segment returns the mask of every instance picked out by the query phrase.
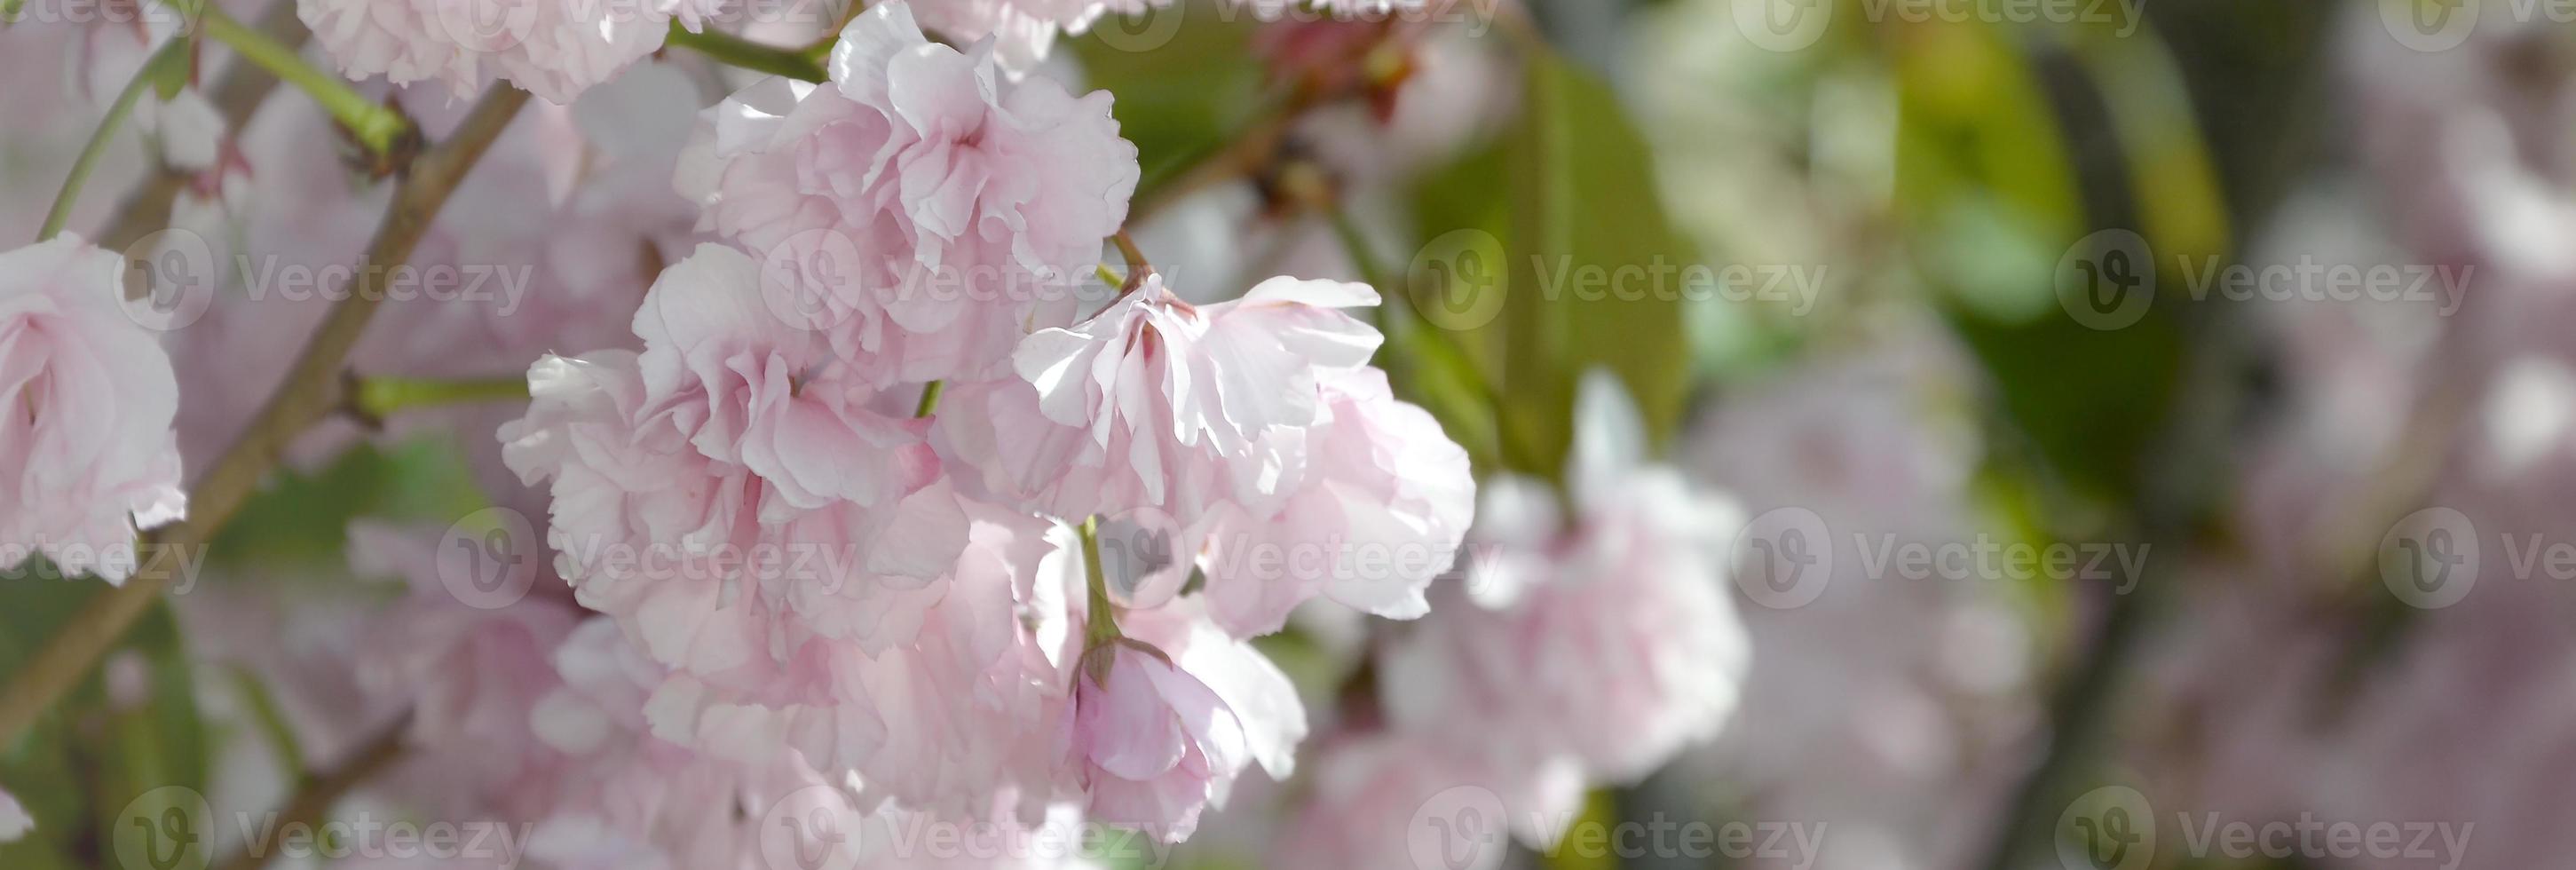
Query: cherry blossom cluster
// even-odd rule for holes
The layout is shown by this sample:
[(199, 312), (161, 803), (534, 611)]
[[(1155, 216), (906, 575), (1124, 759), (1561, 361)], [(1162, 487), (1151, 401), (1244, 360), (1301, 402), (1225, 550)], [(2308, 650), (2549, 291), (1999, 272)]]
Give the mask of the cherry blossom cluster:
[[(876, 6), (852, 21), (830, 53), (828, 83), (761, 82), (708, 111), (681, 166), (681, 186), (700, 200), (711, 241), (660, 273), (632, 324), (642, 349), (543, 358), (530, 370), (531, 408), (500, 432), (509, 466), (551, 490), (549, 539), (581, 605), (604, 613), (661, 673), (638, 708), (654, 734), (712, 757), (768, 765), (789, 754), (827, 777), (854, 777), (867, 801), (951, 817), (1041, 821), (1051, 805), (1074, 804), (1093, 818), (1181, 840), (1251, 763), (1285, 778), (1307, 721), (1292, 684), (1245, 640), (1278, 628), (1296, 605), (1318, 595), (1388, 617), (1423, 615), (1425, 587), (1448, 567), (1473, 512), (1467, 456), (1367, 365), (1381, 337), (1347, 310), (1379, 302), (1366, 285), (1273, 278), (1236, 301), (1194, 307), (1142, 270), (1104, 310), (1012, 292), (1098, 260), (1103, 239), (1118, 232), (1139, 170), (1100, 93), (1075, 98), (1047, 79), (1008, 80), (987, 44), (963, 52), (926, 40), (901, 3)], [(1385, 571), (1342, 557), (1266, 573), (1236, 551), (1299, 545), (1423, 554)], [(741, 555), (847, 544), (866, 556), (851, 574), (813, 572)], [(640, 573), (582, 561), (600, 543), (676, 550), (682, 570)], [(1103, 542), (1138, 556), (1104, 567)], [(926, 283), (960, 275), (968, 293)]]
[[(1311, 728), (1299, 687), (1251, 641), (1335, 617), (1415, 620), (1355, 657), (1377, 698), (1315, 717), (1324, 745), (1292, 824), (1316, 831), (1282, 856), (1383, 866), (1404, 848), (1414, 804), (1444, 788), (1474, 784), (1523, 807), (1568, 808), (1592, 785), (1635, 781), (1728, 716), (1746, 655), (1708, 545), (1731, 534), (1731, 509), (1645, 462), (1636, 414), (1606, 375), (1587, 382), (1575, 470), (1566, 489), (1503, 474), (1480, 491), (1466, 452), (1376, 367), (1378, 291), (1365, 283), (1278, 276), (1205, 287), (1153, 269), (1125, 236), (1141, 168), (1104, 92), (1077, 93), (1034, 70), (1052, 36), (1160, 3), (921, 0), (872, 4), (817, 47), (825, 80), (760, 79), (705, 109), (683, 64), (648, 61), (674, 27), (699, 31), (728, 3), (298, 2), (299, 16), (345, 73), (390, 81), (385, 99), (435, 142), (461, 123), (460, 95), (504, 80), (537, 95), (458, 186), (401, 267), (501, 270), (504, 298), (391, 298), (347, 357), (350, 377), (525, 378), (526, 401), (416, 410), (388, 420), (336, 412), (276, 445), (292, 466), (311, 470), (363, 439), (453, 430), (500, 514), (541, 518), (546, 556), (519, 568), (505, 597), (461, 591), (440, 529), (361, 520), (347, 527), (348, 574), (399, 583), (308, 597), (231, 581), (180, 603), (196, 648), (276, 682), (317, 763), (397, 723), (405, 761), (376, 785), (415, 811), (534, 825), (527, 857), (553, 868), (695, 867), (916, 866), (868, 831), (927, 821), (1008, 837), (1065, 825), (1108, 825), (1168, 843), (1190, 838), (1252, 768), (1285, 783)], [(322, 108), (298, 99), (225, 131), (191, 87), (163, 107), (161, 159), (192, 174), (170, 217), (186, 242), (238, 250), (127, 249), (221, 265), (229, 283), (142, 305), (127, 259), (68, 235), (0, 254), (0, 407), (0, 474), (18, 488), (0, 507), (0, 541), (118, 583), (132, 559), (87, 561), (187, 515), (183, 478), (236, 449), (332, 301), (273, 265), (344, 263), (393, 186), (350, 176)], [(83, 77), (128, 77), (154, 44), (91, 32)], [(1011, 867), (1079, 864), (1077, 852), (1002, 848)], [(26, 834), (35, 819), (0, 791), (0, 842)], [(1363, 0), (1313, 8), (1356, 15), (1417, 5)], [(1361, 144), (1377, 130), (1317, 128), (1317, 140)], [(1334, 276), (1347, 268), (1291, 258), (1280, 270)], [(1279, 38), (1300, 46), (1352, 35), (1302, 31)]]

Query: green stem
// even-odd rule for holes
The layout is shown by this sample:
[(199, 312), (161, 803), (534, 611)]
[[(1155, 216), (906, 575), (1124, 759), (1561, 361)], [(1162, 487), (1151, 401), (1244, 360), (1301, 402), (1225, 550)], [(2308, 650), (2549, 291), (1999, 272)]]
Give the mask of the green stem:
[(391, 154), (399, 141), (411, 132), (411, 125), (399, 112), (364, 96), (339, 77), (306, 63), (297, 51), (232, 18), (213, 3), (201, 4), (198, 20), (204, 34), (228, 46), (241, 57), (302, 90), (350, 131), (358, 142), (378, 156)]
[(529, 392), (524, 377), (459, 380), (370, 376), (358, 379), (352, 400), (357, 412), (368, 419), (381, 421), (403, 411), (460, 404), (528, 400)]
[(926, 418), (931, 416), (937, 407), (944, 389), (944, 381), (936, 380), (926, 383), (917, 406), (915, 418)]
[(296, 730), (283, 713), (274, 696), (256, 674), (246, 667), (236, 665), (231, 670), (236, 690), (250, 713), (251, 724), (268, 739), (282, 767), (283, 782), (294, 782), (303, 775), (304, 757)]
[(827, 77), (821, 62), (796, 50), (765, 45), (714, 30), (693, 32), (674, 22), (666, 38), (666, 44), (688, 48), (721, 63), (755, 71), (811, 82), (823, 82)]
[[(1367, 243), (1364, 235), (1347, 209), (1336, 206), (1328, 211), (1331, 225), (1349, 257), (1365, 282), (1378, 289), (1383, 297), (1402, 295), (1406, 289), (1390, 283), (1374, 253)], [(1382, 298), (1380, 305), (1371, 313), (1382, 333), (1387, 329), (1387, 310), (1393, 307), (1393, 300)]]
[(38, 233), (38, 242), (49, 240), (62, 231), (78, 198), (79, 193), (106, 147), (140, 98), (159, 76), (164, 65), (180, 62), (187, 54), (190, 42), (182, 38), (174, 38), (146, 61), (117, 96), (70, 169)]
[(840, 33), (859, 15), (865, 12), (867, 4), (861, 0), (852, 0), (837, 24), (826, 34), (796, 53), (818, 63), (827, 59), (832, 48), (837, 45)]
[(1114, 606), (1107, 593), (1098, 537), (1098, 517), (1094, 515), (1085, 519), (1078, 527), (1087, 579), (1088, 599), (1085, 649), (1096, 649), (1124, 638), (1114, 620)]

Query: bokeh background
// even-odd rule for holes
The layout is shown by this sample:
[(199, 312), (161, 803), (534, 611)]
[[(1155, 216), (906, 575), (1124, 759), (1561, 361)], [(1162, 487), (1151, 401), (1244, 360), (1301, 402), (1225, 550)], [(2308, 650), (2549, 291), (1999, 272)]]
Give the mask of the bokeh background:
[[(1110, 90), (1148, 178), (1136, 236), (1176, 285), (1222, 295), (1252, 276), (1293, 273), (1404, 287), (1416, 320), (1394, 334), (1415, 391), (1484, 469), (1560, 474), (1579, 375), (1615, 371), (1639, 402), (1657, 453), (1754, 519), (1721, 548), (1753, 663), (1723, 734), (1641, 782), (1594, 790), (1580, 812), (1598, 825), (1683, 820), (1746, 826), (1755, 841), (1711, 856), (1659, 848), (1517, 849), (1513, 865), (1558, 868), (2539, 868), (2571, 865), (2559, 840), (2576, 797), (2576, 284), (2576, 5), (2545, 0), (1533, 0), (1523, 16), (1462, 2), (1384, 55), (1378, 31), (1264, 28), (1204, 5), (1109, 22), (1064, 46), (1048, 73)], [(9, 757), (13, 782), (82, 784), (31, 797), (115, 808), (141, 784), (196, 783), (220, 806), (267, 806), (298, 775), (279, 747), (328, 758), (364, 735), (285, 723), (369, 720), (345, 652), (399, 582), (352, 582), (343, 548), (352, 523), (447, 523), (499, 498), (469, 456), (499, 411), (319, 451), (265, 490), (215, 548), (204, 580), (174, 598), (72, 703), (98, 714)], [(73, 58), (102, 48), (21, 27), (0, 32), (0, 238), (28, 237), (103, 101)], [(1258, 120), (1277, 82), (1300, 75), (1348, 96), (1270, 131), (1257, 163), (1225, 177), (1173, 178)], [(1260, 867), (1280, 794), (1247, 784), (1175, 866)], [(19, 661), (88, 591), (49, 583), (10, 592), (0, 614), (0, 666)], [(1349, 626), (1306, 624), (1266, 647), (1320, 695)], [(305, 214), (287, 225), (211, 230), (352, 250), (367, 224)], [(361, 359), (462, 361), (432, 332), (378, 341)], [(262, 331), (214, 322), (178, 358), (225, 362)], [(585, 207), (644, 223), (677, 203), (649, 196)], [(144, 175), (140, 154), (114, 152), (98, 190)], [(606, 342), (537, 334), (503, 338), (539, 351)], [(676, 125), (628, 131), (641, 153), (676, 142)], [(270, 173), (241, 183), (293, 195), (306, 182)], [(99, 224), (116, 203), (96, 196), (73, 225)]]

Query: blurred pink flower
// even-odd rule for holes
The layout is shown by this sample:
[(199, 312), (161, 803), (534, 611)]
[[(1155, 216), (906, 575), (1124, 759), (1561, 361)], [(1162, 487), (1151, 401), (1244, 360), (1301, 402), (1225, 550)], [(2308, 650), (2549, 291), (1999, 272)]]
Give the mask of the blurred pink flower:
[[(1489, 486), (1476, 539), (1496, 548), (1522, 548), (1534, 558), (1496, 561), (1513, 569), (1509, 576), (1493, 576), (1471, 563), (1464, 582), (1435, 589), (1437, 617), (1396, 638), (1381, 660), (1381, 701), (1394, 728), (1421, 733), (1474, 733), (1490, 764), (1511, 771), (1579, 771), (1571, 782), (1631, 783), (1654, 771), (1686, 747), (1714, 737), (1733, 711), (1749, 664), (1749, 649), (1717, 553), (1743, 521), (1731, 502), (1694, 489), (1672, 468), (1644, 463), (1644, 434), (1635, 409), (1611, 375), (1596, 371), (1582, 382), (1568, 485), (1576, 514), (1560, 521), (1540, 485)], [(1508, 583), (1508, 589), (1479, 591), (1478, 585)]]
[(0, 789), (0, 843), (12, 842), (21, 839), (35, 827), (35, 821), (19, 801), (5, 789)]
[(154, 333), (143, 328), (123, 302), (124, 261), (67, 233), (48, 242), (0, 253), (0, 409), (0, 479), (13, 480), (13, 491), (0, 502), (0, 543), (27, 548), (18, 554), (42, 553), (69, 571), (87, 571), (118, 584), (134, 569), (136, 533), (183, 517), (186, 507), (175, 433), (170, 426), (178, 408), (175, 374)]
[(439, 766), (445, 778), (472, 781), (478, 791), (520, 803), (539, 798), (555, 758), (528, 731), (528, 718), (537, 702), (560, 683), (549, 660), (582, 615), (561, 599), (529, 595), (498, 607), (462, 600), (450, 587), (456, 578), (442, 577), (439, 557), (443, 528), (402, 528), (368, 521), (350, 525), (348, 547), (352, 571), (362, 576), (393, 576), (405, 584), (406, 592), (368, 618), (356, 667), (364, 690), (410, 710), (409, 742), (455, 755), (454, 761)]
[(537, 738), (571, 761), (560, 787), (562, 799), (540, 817), (529, 854), (566, 870), (770, 866), (768, 848), (822, 861), (808, 866), (851, 866), (861, 812), (852, 796), (786, 752), (752, 764), (697, 752), (652, 735), (642, 712), (647, 693), (665, 677), (662, 669), (637, 653), (607, 620), (592, 620), (576, 629), (551, 657), (561, 685), (539, 702), (527, 722)]
[[(1297, 870), (1413, 866), (1427, 856), (1454, 870), (1499, 868), (1507, 850), (1502, 841), (1510, 826), (1545, 812), (1467, 752), (1460, 752), (1459, 741), (1418, 734), (1375, 733), (1352, 736), (1319, 746), (1310, 764), (1310, 793), (1296, 805), (1272, 840), (1272, 866)], [(1428, 853), (1414, 851), (1427, 847), (1441, 850)], [(1501, 818), (1486, 814), (1501, 809)]]

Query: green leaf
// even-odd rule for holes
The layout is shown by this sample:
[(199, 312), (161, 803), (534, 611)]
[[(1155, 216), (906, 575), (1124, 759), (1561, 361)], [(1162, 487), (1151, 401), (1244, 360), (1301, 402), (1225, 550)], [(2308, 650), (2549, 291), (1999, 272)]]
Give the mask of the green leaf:
[(43, 819), (40, 815), (35, 833), (21, 840), (0, 845), (0, 865), (17, 870), (76, 870), (80, 865), (67, 856), (48, 834)]
[(2040, 69), (2007, 27), (1931, 27), (1899, 45), (1892, 60), (1902, 82), (1898, 189), (1918, 271), (1949, 301), (1948, 318), (1992, 380), (2005, 446), (2030, 448), (2042, 466), (2021, 470), (2060, 482), (2073, 498), (2099, 504), (2127, 504), (2136, 490), (2145, 453), (2159, 432), (2183, 363), (2178, 294), (2164, 293), (2136, 322), (2097, 329), (2073, 319), (2057, 298), (2058, 266), (2092, 229), (2087, 216), (2121, 200), (2140, 205), (2136, 221), (2165, 282), (2174, 280), (2173, 257), (2210, 255), (2224, 243), (2225, 220), (2178, 75), (2151, 35), (2141, 35), (2086, 56), (2092, 75), (2075, 77), (2074, 86), (2096, 88), (2129, 165), (2109, 183), (2128, 185), (2122, 196), (2088, 210), (2064, 124), (2039, 82)]
[(453, 521), (490, 503), (478, 489), (458, 447), (447, 437), (429, 436), (390, 446), (357, 445), (318, 471), (280, 470), (269, 484), (250, 499), (220, 533), (212, 550), (215, 560), (228, 565), (294, 563), (339, 565), (346, 527), (353, 518), (376, 517), (396, 520)]
[(1150, 190), (1201, 155), (1210, 152), (1245, 126), (1258, 105), (1264, 72), (1251, 48), (1252, 22), (1248, 13), (1221, 14), (1205, 1), (1152, 9), (1140, 14), (1103, 16), (1086, 34), (1070, 41), (1092, 88), (1109, 90), (1122, 136), (1137, 145), (1144, 178), (1138, 190)]
[(1697, 263), (1697, 255), (1673, 228), (1662, 206), (1648, 148), (1607, 84), (1551, 54), (1529, 60), (1522, 118), (1495, 146), (1427, 179), (1416, 191), (1417, 218), (1426, 246), (1408, 269), (1405, 292), (1424, 327), (1447, 330), (1467, 349), (1500, 403), (1495, 424), (1504, 431), (1503, 463), (1522, 471), (1554, 478), (1570, 443), (1574, 386), (1584, 371), (1601, 366), (1618, 375), (1639, 404), (1651, 437), (1658, 445), (1678, 428), (1690, 387), (1682, 269)]
[[(113, 827), (138, 797), (169, 785), (202, 794), (209, 769), (208, 738), (195, 700), (193, 678), (177, 624), (166, 602), (156, 603), (92, 674), (0, 757), (0, 784), (21, 800), (37, 823), (29, 838), (0, 848), (0, 868), (78, 866), (73, 858), (101, 848), (113, 837)], [(0, 610), (0, 671), (12, 674), (59, 625), (104, 587), (96, 578), (52, 580), (23, 576), (10, 580), (10, 607)], [(111, 698), (106, 684), (110, 670), (122, 679), (139, 676), (134, 697)], [(51, 572), (41, 558), (19, 569), (25, 576)]]
[[(91, 715), (105, 726), (77, 741), (75, 751), (97, 759), (99, 786), (94, 805), (101, 830), (111, 833), (134, 800), (157, 789), (176, 785), (203, 794), (209, 767), (205, 726), (195, 701), (193, 674), (172, 608), (165, 601), (154, 606), (126, 637), (124, 647), (105, 658), (102, 673), (80, 697), (97, 705)], [(105, 673), (139, 667), (144, 694), (134, 699), (110, 699), (104, 684)]]

